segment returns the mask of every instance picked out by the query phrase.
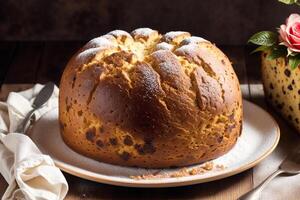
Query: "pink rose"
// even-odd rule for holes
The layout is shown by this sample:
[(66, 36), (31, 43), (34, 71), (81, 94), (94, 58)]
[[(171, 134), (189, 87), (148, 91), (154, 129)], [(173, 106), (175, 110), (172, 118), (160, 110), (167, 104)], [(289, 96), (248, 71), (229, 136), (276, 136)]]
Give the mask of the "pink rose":
[(279, 38), (282, 43), (286, 46), (287, 46), (290, 51), (295, 52), (300, 52), (300, 15), (296, 14), (292, 14), (287, 18), (286, 23), (286, 24), (281, 25), (279, 31), (280, 36)]

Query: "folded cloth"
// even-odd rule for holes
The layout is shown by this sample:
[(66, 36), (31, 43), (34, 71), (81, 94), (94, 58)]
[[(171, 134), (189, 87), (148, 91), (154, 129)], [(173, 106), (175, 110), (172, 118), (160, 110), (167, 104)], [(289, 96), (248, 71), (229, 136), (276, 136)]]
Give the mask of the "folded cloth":
[[(289, 155), (295, 151), (299, 150), (300, 137), (296, 131), (290, 128), (283, 124), (282, 125), (280, 142), (279, 144), (271, 155), (257, 165), (253, 170), (253, 180), (254, 186), (258, 185), (263, 181), (270, 175), (277, 170), (282, 161)], [(300, 192), (300, 174), (296, 175), (290, 176), (279, 176), (273, 179), (263, 190), (260, 196), (261, 200), (267, 199), (274, 200), (299, 200)], [(281, 120), (277, 121), (280, 122)]]
[[(18, 199), (39, 200), (57, 200), (64, 199), (68, 190), (68, 185), (62, 173), (54, 164), (53, 160), (47, 155), (42, 154), (30, 138), (24, 134), (15, 132), (18, 126), (24, 119), (26, 115), (32, 108), (32, 104), (35, 97), (44, 85), (36, 84), (33, 88), (17, 93), (11, 92), (8, 97), (6, 102), (0, 102), (0, 172), (8, 183), (9, 185), (2, 198), (2, 200)], [(53, 94), (45, 105), (34, 113), (36, 118), (37, 119), (48, 111), (58, 106), (58, 89), (56, 86)]]

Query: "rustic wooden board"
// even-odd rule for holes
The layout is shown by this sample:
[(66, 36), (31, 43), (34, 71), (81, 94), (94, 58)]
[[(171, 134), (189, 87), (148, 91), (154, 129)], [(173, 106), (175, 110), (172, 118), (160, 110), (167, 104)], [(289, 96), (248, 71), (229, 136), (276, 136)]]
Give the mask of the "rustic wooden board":
[(218, 181), (202, 184), (191, 186), (180, 187), (176, 188), (163, 188), (151, 189), (133, 188), (117, 187), (108, 185), (100, 184), (96, 184), (92, 182), (80, 179), (76, 177), (70, 177), (67, 174), (67, 178), (70, 184), (70, 191), (66, 199), (71, 200), (78, 200), (83, 198), (90, 199), (126, 199), (130, 200), (149, 199), (149, 200), (153, 199), (157, 200), (164, 199), (195, 199), (222, 200), (237, 199), (240, 195), (244, 193), (246, 188), (250, 189), (248, 185), (249, 184), (245, 184), (245, 177), (247, 177), (247, 172), (235, 176)]
[(0, 196), (3, 196), (4, 192), (5, 192), (6, 188), (8, 185), (3, 176), (0, 175)]

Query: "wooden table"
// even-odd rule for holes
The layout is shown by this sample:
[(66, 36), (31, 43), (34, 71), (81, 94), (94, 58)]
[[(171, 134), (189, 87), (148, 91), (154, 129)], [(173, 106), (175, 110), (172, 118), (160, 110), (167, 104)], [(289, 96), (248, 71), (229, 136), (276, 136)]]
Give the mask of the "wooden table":
[[(58, 84), (59, 80), (64, 67), (71, 56), (84, 42), (72, 41), (64, 42), (0, 42), (0, 80), (2, 86), (0, 92), (0, 99), (4, 101), (9, 91), (16, 91), (31, 87), (33, 83), (44, 83), (50, 80)], [(151, 189), (129, 188), (112, 186), (93, 182), (76, 177), (65, 173), (70, 189), (66, 199), (70, 200), (81, 199), (165, 199), (235, 199), (252, 188), (255, 181), (253, 174), (253, 168), (244, 172), (234, 176), (213, 182), (189, 186), (174, 188)], [(263, 90), (260, 80), (260, 70), (259, 59), (257, 55), (249, 55), (251, 48), (244, 46), (221, 46), (220, 48), (226, 53), (232, 62), (235, 70), (239, 78), (244, 98), (254, 102), (265, 108), (276, 118), (280, 125), (282, 136), (279, 146), (287, 146), (289, 141), (294, 140), (299, 140), (299, 136), (295, 132), (295, 131), (286, 125), (281, 118), (276, 115), (270, 108), (265, 105)], [(4, 192), (7, 185), (4, 179), (0, 176), (0, 197)]]

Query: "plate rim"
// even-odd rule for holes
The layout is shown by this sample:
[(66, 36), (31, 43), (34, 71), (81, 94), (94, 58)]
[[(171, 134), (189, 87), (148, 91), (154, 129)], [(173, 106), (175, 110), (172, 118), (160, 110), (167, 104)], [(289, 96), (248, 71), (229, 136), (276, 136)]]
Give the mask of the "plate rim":
[[(100, 183), (108, 184), (118, 186), (128, 187), (151, 188), (176, 187), (182, 186), (191, 185), (219, 180), (228, 177), (238, 174), (249, 169), (253, 167), (259, 163), (271, 154), (277, 146), (279, 142), (280, 138), (280, 129), (278, 124), (272, 115), (259, 106), (254, 103), (247, 100), (243, 99), (243, 102), (246, 102), (252, 106), (254, 106), (258, 109), (263, 112), (270, 117), (270, 118), (274, 123), (276, 129), (275, 134), (276, 132), (276, 137), (274, 142), (271, 147), (255, 160), (247, 164), (235, 169), (234, 168), (224, 173), (220, 173), (213, 176), (208, 177), (204, 178), (197, 178), (197, 175), (193, 176), (173, 178), (166, 178), (164, 182), (160, 182), (158, 183), (156, 179), (152, 180), (147, 180), (147, 182), (143, 182), (142, 180), (134, 181), (132, 182), (124, 181), (118, 177), (114, 177), (93, 172), (64, 162), (56, 159), (52, 158), (56, 166), (63, 171), (72, 175), (88, 180)], [(185, 178), (187, 180), (181, 180)]]

